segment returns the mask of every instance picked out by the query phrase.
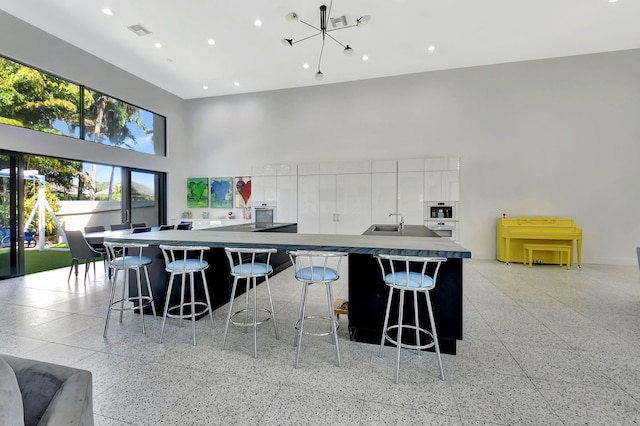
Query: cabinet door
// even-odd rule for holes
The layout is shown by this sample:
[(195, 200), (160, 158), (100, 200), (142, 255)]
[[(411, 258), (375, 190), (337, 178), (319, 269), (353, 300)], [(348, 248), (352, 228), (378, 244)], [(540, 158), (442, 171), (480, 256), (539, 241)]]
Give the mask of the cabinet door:
[(351, 174), (337, 175), (336, 180), (336, 201), (337, 224), (336, 233), (341, 234), (361, 235), (371, 224), (371, 204), (372, 196), (371, 173), (364, 174)]
[(442, 198), (442, 172), (438, 171), (429, 171), (425, 172), (424, 181), (424, 197), (425, 201), (453, 201), (451, 200), (446, 200)]
[(424, 172), (398, 172), (398, 213), (403, 213), (405, 224), (416, 225), (423, 225), (424, 191)]
[(277, 176), (276, 185), (276, 198), (277, 202), (276, 207), (276, 220), (279, 222), (289, 222), (293, 223), (297, 222), (297, 195), (298, 191), (297, 184), (297, 176), (293, 175), (289, 175), (285, 176)]
[(441, 195), (443, 201), (459, 201), (459, 170), (453, 171), (443, 171), (441, 175)]
[(336, 175), (320, 175), (319, 178), (319, 232), (325, 234), (336, 234), (336, 229)]
[(298, 233), (319, 233), (320, 211), (319, 175), (306, 175), (298, 177)]
[(372, 224), (396, 223), (396, 217), (389, 216), (390, 213), (396, 213), (397, 204), (397, 175), (394, 171), (393, 173), (372, 173)]

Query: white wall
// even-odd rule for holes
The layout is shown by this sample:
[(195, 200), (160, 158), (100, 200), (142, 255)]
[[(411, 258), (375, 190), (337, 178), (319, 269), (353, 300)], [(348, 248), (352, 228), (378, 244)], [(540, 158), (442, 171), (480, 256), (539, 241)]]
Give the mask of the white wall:
[(470, 249), (476, 258), (495, 258), (495, 220), (505, 212), (508, 216), (550, 215), (574, 218), (584, 231), (583, 263), (636, 264), (635, 247), (640, 244), (638, 217), (640, 198), (636, 184), (640, 179), (640, 50), (627, 51), (434, 72), (340, 84), (187, 101), (187, 110), (190, 148), (202, 161), (189, 165), (192, 175), (247, 175), (251, 165), (318, 161), (455, 156), (461, 156), (461, 244)]
[[(22, 152), (100, 163), (167, 172), (170, 183), (174, 178), (172, 168), (177, 164), (184, 164), (187, 153), (181, 146), (184, 140), (183, 100), (146, 82), (106, 62), (53, 37), (38, 29), (0, 10), (0, 54), (51, 73), (82, 84), (166, 117), (168, 148), (167, 157), (155, 156), (102, 145), (93, 144), (67, 137), (47, 134), (0, 124), (0, 148)], [(169, 184), (168, 201), (170, 209), (178, 212), (183, 211), (184, 183)]]
[(38, 30), (0, 11), (0, 53), (99, 90), (167, 117), (168, 158), (156, 157), (0, 125), (0, 148), (169, 172), (169, 218), (185, 210), (185, 178), (189, 176), (231, 176), (250, 175), (251, 165), (345, 160), (461, 156), (461, 242), (478, 258), (495, 258), (495, 219), (501, 215), (553, 215), (573, 217), (584, 232), (584, 263), (636, 264), (634, 247), (640, 244), (638, 220), (640, 196), (635, 183), (640, 181), (638, 162), (640, 158), (640, 50), (636, 50), (426, 73), (332, 85), (185, 101)]

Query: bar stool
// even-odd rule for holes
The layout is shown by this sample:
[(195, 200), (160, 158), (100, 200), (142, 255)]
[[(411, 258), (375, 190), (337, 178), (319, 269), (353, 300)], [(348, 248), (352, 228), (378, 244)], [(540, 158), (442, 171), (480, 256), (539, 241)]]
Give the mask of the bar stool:
[[(388, 298), (380, 346), (379, 356), (382, 358), (385, 339), (397, 346), (396, 371), (395, 383), (399, 383), (400, 348), (416, 349), (419, 356), (421, 350), (434, 347), (437, 355), (442, 380), (444, 380), (444, 373), (442, 365), (437, 334), (429, 292), (435, 288), (437, 277), (441, 265), (447, 258), (392, 255), (379, 254), (375, 256), (378, 260), (382, 274), (383, 281), (389, 288)], [(431, 331), (420, 327), (418, 304), (418, 293), (423, 293), (426, 299)], [(404, 324), (403, 320), (405, 291), (413, 294), (414, 325)], [(398, 319), (397, 324), (389, 326), (389, 317), (394, 289), (399, 291)], [(402, 333), (404, 329), (415, 330), (416, 344), (402, 342)], [(421, 344), (420, 333), (430, 337), (430, 342), (426, 344)], [(390, 330), (396, 330), (396, 340), (390, 334)]]
[[(341, 366), (340, 354), (337, 333), (337, 321), (333, 311), (333, 297), (331, 284), (339, 279), (339, 270), (341, 261), (348, 253), (319, 251), (299, 251), (289, 251), (290, 258), (295, 268), (295, 278), (303, 284), (298, 317), (295, 327), (297, 331), (295, 340), (296, 350), (296, 357), (295, 368), (298, 368), (301, 345), (302, 335), (306, 334), (320, 336), (331, 335), (335, 346), (337, 365)], [(325, 285), (327, 297), (327, 315), (306, 315), (307, 292), (310, 284), (321, 283)], [(318, 333), (304, 331), (304, 322), (309, 319), (317, 319), (328, 320), (330, 326), (329, 331)]]
[[(273, 271), (270, 261), (271, 254), (276, 253), (277, 249), (257, 248), (224, 248), (229, 262), (231, 274), (234, 278), (230, 299), (230, 305), (225, 327), (222, 349), (225, 349), (229, 323), (242, 327), (253, 327), (254, 347), (254, 358), (257, 358), (257, 326), (273, 319), (276, 339), (280, 339), (278, 331), (268, 277)], [(264, 278), (269, 299), (270, 309), (257, 307), (257, 278)], [(245, 294), (245, 308), (233, 312), (234, 301), (236, 297), (237, 285), (239, 279), (246, 279)], [(249, 308), (249, 293), (253, 286), (253, 307)], [(264, 262), (257, 261), (257, 256), (267, 256)], [(258, 319), (259, 311), (267, 314), (264, 318)], [(236, 317), (244, 313), (245, 317), (244, 321)]]
[[(193, 344), (196, 345), (196, 317), (208, 313), (211, 319), (212, 329), (214, 329), (214, 325), (210, 297), (206, 277), (204, 272), (209, 266), (208, 262), (203, 259), (205, 250), (209, 250), (209, 247), (201, 246), (159, 245), (165, 260), (165, 270), (170, 273), (170, 277), (164, 307), (162, 327), (160, 339), (160, 343), (162, 343), (163, 334), (167, 317), (180, 319), (180, 323), (182, 326), (182, 319), (191, 319), (193, 331)], [(169, 306), (175, 275), (181, 275), (180, 304)], [(200, 271), (206, 302), (195, 302), (195, 278), (193, 274)], [(185, 291), (187, 284), (187, 274), (189, 274), (189, 285), (190, 301), (185, 303)], [(196, 307), (203, 308), (199, 311), (196, 311)], [(175, 313), (171, 311), (180, 311)], [(197, 253), (196, 257), (192, 256)]]
[[(142, 323), (142, 330), (145, 334), (145, 325), (143, 308), (150, 305), (155, 319), (156, 313), (147, 266), (153, 261), (148, 257), (143, 255), (143, 248), (147, 248), (149, 244), (104, 242), (109, 267), (113, 272), (112, 288), (109, 303), (109, 307), (103, 335), (106, 338), (112, 309), (120, 311), (120, 322), (122, 322), (123, 314), (124, 310), (130, 310), (139, 309)], [(114, 301), (119, 271), (123, 271), (125, 275), (122, 291), (122, 295), (120, 299)], [(128, 296), (127, 291), (130, 295), (130, 273), (133, 269), (136, 274), (137, 292), (137, 296)], [(142, 291), (140, 270), (143, 269), (145, 274), (146, 279), (147, 295), (143, 295)], [(125, 305), (125, 302), (131, 302), (133, 305)], [(132, 254), (132, 252), (137, 252), (137, 254)], [(135, 305), (136, 300), (139, 305)]]

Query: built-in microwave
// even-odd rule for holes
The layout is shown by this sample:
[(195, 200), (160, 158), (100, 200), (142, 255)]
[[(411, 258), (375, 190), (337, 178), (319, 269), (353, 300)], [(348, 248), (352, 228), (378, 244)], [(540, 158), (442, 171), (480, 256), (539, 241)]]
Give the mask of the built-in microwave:
[(457, 202), (449, 201), (428, 201), (425, 203), (424, 216), (425, 214), (424, 220), (439, 220), (458, 221), (458, 213)]
[(454, 241), (458, 241), (459, 237), (458, 232), (458, 228), (459, 224), (458, 221), (436, 220), (425, 220), (425, 226), (439, 236), (439, 237), (448, 238)]

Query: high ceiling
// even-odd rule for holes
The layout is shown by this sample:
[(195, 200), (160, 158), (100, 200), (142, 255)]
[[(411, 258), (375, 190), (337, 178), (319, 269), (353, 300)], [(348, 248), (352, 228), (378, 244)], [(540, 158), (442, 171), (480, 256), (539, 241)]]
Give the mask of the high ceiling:
[[(331, 0), (100, 0), (0, 0), (2, 10), (154, 84), (184, 99), (326, 84), (427, 71), (610, 51), (640, 48), (640, 0), (457, 0), (333, 0), (330, 17), (336, 18), (344, 16), (349, 26), (364, 14), (372, 17), (366, 25), (330, 32), (338, 41), (353, 48), (355, 56), (347, 57), (338, 43), (327, 38), (322, 59), (323, 81), (315, 80), (322, 39), (318, 36), (291, 46), (281, 44), (282, 38), (291, 38), (295, 41), (314, 34), (313, 29), (301, 23), (289, 22), (284, 17), (290, 12), (296, 12), (300, 19), (316, 27), (320, 25), (320, 5), (331, 5)], [(138, 36), (127, 27), (138, 24), (150, 31), (148, 35)], [(110, 17), (102, 12), (108, 7), (113, 13)], [(254, 25), (257, 18), (263, 22), (261, 26)], [(207, 44), (213, 38), (215, 45)]]

